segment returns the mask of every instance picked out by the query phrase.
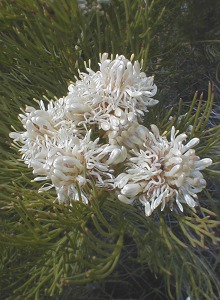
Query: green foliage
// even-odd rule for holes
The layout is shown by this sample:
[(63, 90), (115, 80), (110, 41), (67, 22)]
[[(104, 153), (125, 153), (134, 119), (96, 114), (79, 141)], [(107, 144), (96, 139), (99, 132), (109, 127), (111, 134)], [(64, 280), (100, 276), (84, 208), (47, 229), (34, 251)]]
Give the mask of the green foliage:
[[(115, 286), (123, 289), (122, 299), (184, 299), (189, 295), (194, 299), (219, 299), (218, 259), (219, 195), (213, 190), (220, 174), (219, 167), (220, 128), (218, 112), (215, 108), (218, 98), (218, 71), (217, 62), (220, 56), (219, 35), (218, 1), (212, 1), (215, 13), (210, 20), (211, 26), (203, 36), (204, 24), (197, 21), (196, 1), (168, 1), (158, 0), (150, 1), (112, 0), (110, 4), (103, 4), (100, 10), (93, 10), (85, 14), (78, 8), (77, 1), (1, 0), (0, 5), (0, 64), (1, 93), (0, 102), (1, 138), (0, 181), (1, 191), (0, 212), (1, 241), (0, 288), (4, 299), (80, 299), (100, 299), (118, 298), (119, 293)], [(161, 102), (147, 114), (146, 126), (153, 123), (168, 135), (172, 124), (182, 132), (187, 132), (190, 138), (199, 137), (201, 142), (197, 148), (198, 156), (212, 158), (214, 163), (206, 173), (208, 188), (200, 197), (201, 206), (195, 210), (184, 208), (184, 215), (176, 211), (158, 213), (146, 219), (141, 208), (129, 206), (119, 202), (113, 195), (105, 193), (88, 185), (88, 191), (91, 197), (89, 206), (78, 202), (66, 207), (57, 204), (55, 192), (37, 193), (39, 185), (32, 181), (32, 172), (23, 164), (17, 151), (10, 146), (11, 142), (8, 135), (12, 127), (23, 130), (17, 116), (25, 105), (35, 105), (34, 99), (60, 97), (66, 94), (68, 84), (77, 74), (77, 68), (84, 70), (84, 61), (91, 59), (92, 67), (96, 70), (99, 52), (120, 53), (127, 55), (135, 54), (135, 59), (143, 59), (143, 70), (156, 75), (155, 80), (159, 87), (158, 98)], [(211, 7), (207, 12), (204, 0), (201, 11), (203, 19), (209, 18)], [(216, 82), (210, 84), (206, 93), (208, 80)], [(177, 102), (179, 94), (184, 98)], [(186, 28), (189, 23), (193, 30)], [(200, 90), (193, 96), (196, 89)]]
[[(1, 271), (3, 280), (2, 290), (9, 299), (17, 299), (20, 294), (25, 298), (30, 299), (43, 297), (44, 293), (50, 296), (61, 292), (64, 286), (72, 284), (84, 284), (93, 281), (101, 280), (110, 275), (116, 267), (127, 238), (132, 238), (137, 252), (132, 258), (137, 264), (146, 265), (152, 273), (161, 274), (167, 282), (169, 295), (172, 300), (173, 291), (172, 284), (174, 278), (176, 283), (176, 295), (181, 294), (181, 288), (190, 289), (189, 284), (193, 286), (192, 295), (199, 299), (203, 294), (214, 295), (213, 286), (218, 289), (217, 281), (211, 269), (207, 267), (207, 261), (199, 259), (201, 253), (211, 245), (215, 245), (219, 240), (214, 234), (214, 230), (219, 223), (213, 218), (214, 214), (206, 209), (202, 208), (198, 210), (197, 214), (191, 210), (186, 211), (184, 216), (173, 214), (172, 217), (166, 214), (153, 218), (147, 218), (134, 207), (130, 207), (117, 201), (111, 196), (96, 193), (100, 192), (91, 187), (91, 194), (90, 205), (85, 205), (80, 202), (76, 202), (71, 206), (62, 207), (53, 201), (54, 195), (36, 193), (36, 186), (25, 188), (23, 184), (19, 186), (15, 184), (5, 189), (2, 201), (1, 241), (3, 249), (2, 257), (5, 264)], [(195, 288), (200, 281), (204, 287)], [(7, 198), (11, 195), (11, 201)], [(197, 216), (200, 211), (201, 216)], [(10, 294), (6, 294), (9, 289)], [(132, 272), (136, 272), (135, 268)]]

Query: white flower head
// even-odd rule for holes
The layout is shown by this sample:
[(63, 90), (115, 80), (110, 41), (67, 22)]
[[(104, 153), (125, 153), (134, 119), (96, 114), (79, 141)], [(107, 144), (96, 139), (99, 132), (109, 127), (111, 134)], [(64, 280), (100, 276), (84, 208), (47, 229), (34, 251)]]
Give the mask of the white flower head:
[(116, 96), (116, 100), (121, 107), (125, 107), (129, 106), (138, 111), (141, 115), (143, 111), (147, 111), (147, 107), (156, 104), (158, 101), (153, 100), (152, 97), (156, 94), (157, 88), (153, 81), (153, 77), (147, 77), (145, 73), (141, 71), (140, 63), (136, 61), (132, 64), (133, 57), (132, 55), (131, 60), (126, 59), (123, 55), (116, 55), (116, 59), (108, 59), (108, 54), (104, 53), (101, 57), (100, 70), (97, 74), (99, 78), (99, 82), (104, 90), (106, 94)]
[(138, 200), (145, 206), (145, 212), (148, 217), (160, 204), (162, 211), (167, 203), (172, 210), (175, 201), (181, 211), (183, 211), (182, 203), (185, 203), (192, 207), (196, 205), (197, 194), (205, 187), (206, 183), (200, 171), (211, 165), (212, 162), (210, 158), (200, 159), (192, 148), (199, 143), (199, 138), (194, 138), (184, 145), (184, 142), (187, 137), (185, 133), (179, 135), (173, 126), (169, 142), (165, 136), (160, 136), (158, 128), (153, 124), (147, 138), (144, 148), (137, 151), (130, 151), (132, 155), (127, 164), (126, 172), (119, 175), (116, 179), (115, 185), (119, 188), (120, 192), (118, 198), (123, 202), (131, 204), (133, 201)]
[(30, 106), (26, 106), (26, 109), (24, 113), (19, 115), (21, 121), (23, 125), (25, 131), (19, 132), (14, 132), (10, 133), (10, 137), (14, 139), (14, 141), (20, 148), (19, 150), (22, 154), (22, 158), (27, 165), (34, 168), (36, 158), (42, 162), (45, 158), (53, 152), (56, 145), (56, 141), (60, 130), (62, 131), (65, 129), (69, 131), (75, 135), (80, 135), (80, 131), (77, 127), (75, 123), (70, 120), (64, 119), (63, 98), (62, 98), (57, 101), (50, 101), (46, 110), (43, 100), (39, 102), (40, 109), (36, 109)]
[[(42, 176), (35, 178), (36, 181), (46, 180), (50, 180), (52, 184), (43, 186), (40, 191), (46, 190), (49, 188), (55, 187), (58, 197), (59, 203), (71, 203), (72, 201), (80, 199), (79, 190), (80, 189), (83, 202), (88, 204), (88, 200), (84, 188), (92, 180), (95, 182), (96, 186), (108, 189), (113, 187), (113, 175), (111, 174), (112, 170), (110, 167), (109, 159), (109, 155), (108, 145), (98, 145), (98, 138), (94, 141), (90, 140), (91, 132), (88, 132), (83, 139), (76, 136), (73, 136), (71, 132), (63, 131), (57, 139), (57, 143), (54, 147), (54, 152), (52, 157), (48, 157), (44, 167), (46, 170), (46, 176), (42, 177)], [(119, 161), (125, 159), (118, 157)], [(110, 149), (113, 153), (115, 149)]]
[(88, 200), (83, 187), (92, 180), (99, 187), (106, 189), (112, 189), (114, 179), (112, 166), (125, 160), (127, 156), (127, 151), (125, 147), (121, 147), (116, 145), (100, 144), (98, 137), (94, 142), (91, 138), (91, 130), (87, 131), (86, 127), (82, 130), (73, 120), (69, 119), (64, 110), (63, 98), (56, 102), (50, 101), (47, 110), (42, 102), (40, 102), (40, 110), (27, 106), (25, 112), (19, 116), (24, 128), (24, 132), (14, 132), (10, 133), (10, 137), (14, 139), (14, 143), (19, 147), (19, 150), (22, 154), (22, 158), (29, 168), (33, 168), (33, 172), (36, 177), (34, 181), (40, 181), (45, 180), (49, 181), (39, 191), (44, 191), (54, 187), (57, 193), (59, 202), (69, 203), (72, 201), (80, 199), (79, 190), (80, 188), (82, 200), (87, 204)]
[[(95, 72), (90, 68), (86, 68), (88, 73), (84, 73), (80, 72), (80, 79), (69, 86), (69, 95), (65, 98), (66, 106), (66, 113), (68, 117), (77, 120), (82, 123), (91, 125), (98, 124), (99, 129), (104, 130), (109, 138), (109, 142), (112, 143), (112, 136), (120, 136), (123, 131), (127, 131), (134, 122), (139, 123), (143, 115), (148, 111), (148, 107), (155, 105), (158, 101), (151, 98), (156, 94), (157, 88), (153, 81), (153, 77), (147, 77), (145, 73), (141, 72), (141, 68), (139, 62), (126, 59), (123, 55), (116, 55), (115, 59), (108, 59), (108, 54), (104, 53), (101, 57), (99, 65), (99, 71)], [(117, 142), (116, 144), (121, 144)]]

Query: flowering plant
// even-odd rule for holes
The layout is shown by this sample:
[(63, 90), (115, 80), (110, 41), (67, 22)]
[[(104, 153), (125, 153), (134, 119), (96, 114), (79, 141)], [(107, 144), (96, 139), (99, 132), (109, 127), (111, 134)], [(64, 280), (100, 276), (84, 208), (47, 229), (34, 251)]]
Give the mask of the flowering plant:
[[(162, 1), (128, 0), (124, 1), (78, 0), (41, 0), (15, 1), (1, 0), (0, 5), (1, 10), (0, 37), (2, 48), (0, 55), (1, 72), (0, 115), (1, 130), (0, 151), (0, 182), (1, 190), (0, 213), (0, 283), (1, 297), (8, 300), (23, 299), (122, 299), (220, 299), (218, 250), (219, 202), (218, 196), (220, 131), (218, 108), (219, 85), (218, 70), (219, 53), (218, 44), (210, 36), (217, 36), (219, 26), (202, 26), (203, 18), (218, 21), (220, 11), (214, 4), (208, 8), (201, 3), (199, 16), (195, 1)], [(105, 52), (98, 60), (98, 53), (105, 51), (115, 54), (109, 57)], [(206, 92), (207, 79), (211, 82)]]
[(76, 82), (69, 85), (69, 92), (67, 96), (55, 101), (49, 101), (47, 109), (41, 100), (39, 109), (27, 106), (24, 114), (20, 114), (21, 121), (25, 130), (24, 132), (14, 132), (10, 134), (22, 154), (22, 158), (27, 165), (32, 168), (35, 175), (35, 181), (48, 180), (52, 182), (43, 185), (39, 191), (45, 191), (55, 186), (59, 202), (68, 204), (80, 200), (88, 205), (90, 196), (86, 194), (84, 187), (92, 181), (96, 186), (108, 191), (113, 191), (117, 194), (120, 201), (130, 204), (139, 201), (144, 205), (146, 217), (150, 215), (159, 205), (163, 211), (167, 203), (172, 211), (175, 202), (182, 213), (183, 211), (183, 203), (193, 207), (197, 204), (197, 193), (201, 192), (206, 183), (200, 171), (211, 165), (212, 160), (208, 158), (200, 159), (195, 153), (194, 147), (199, 143), (199, 138), (194, 138), (184, 143), (188, 136), (184, 133), (179, 134), (173, 125), (170, 134), (170, 142), (165, 135), (161, 136), (156, 125), (151, 124), (151, 131), (142, 124), (143, 118), (151, 106), (155, 105), (159, 102), (154, 99), (157, 89), (152, 77), (148, 77), (142, 72), (138, 61), (132, 62), (133, 57), (129, 60), (122, 55), (117, 55), (115, 59), (108, 59), (108, 54), (104, 53), (101, 57), (99, 65), (99, 71), (95, 72), (90, 68), (86, 68), (88, 73), (79, 72), (79, 78)]

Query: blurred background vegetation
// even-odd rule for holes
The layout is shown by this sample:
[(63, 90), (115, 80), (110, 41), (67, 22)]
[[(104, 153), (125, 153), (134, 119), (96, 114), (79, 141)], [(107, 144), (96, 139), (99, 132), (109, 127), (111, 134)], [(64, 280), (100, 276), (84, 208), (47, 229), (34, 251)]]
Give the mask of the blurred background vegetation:
[[(220, 109), (220, 0), (112, 0), (108, 1), (44, 0), (0, 0), (0, 113), (1, 133), (0, 182), (1, 186), (0, 215), (0, 281), (1, 299), (181, 299), (185, 299), (189, 295), (193, 299), (219, 299), (219, 262), (218, 225), (219, 215)], [(160, 103), (147, 115), (146, 126), (154, 122), (164, 131), (174, 124), (183, 132), (190, 124), (194, 125), (193, 135), (201, 137), (201, 143), (197, 151), (201, 157), (211, 157), (214, 162), (212, 169), (206, 172), (209, 187), (201, 196), (202, 207), (195, 213), (189, 210), (184, 211), (187, 217), (166, 213), (146, 219), (139, 209), (119, 203), (111, 196), (102, 194), (95, 189), (90, 189), (94, 204), (89, 207), (79, 203), (67, 209), (56, 205), (54, 193), (37, 194), (39, 186), (31, 181), (33, 174), (19, 159), (19, 154), (10, 146), (9, 131), (22, 128), (17, 116), (25, 105), (38, 106), (34, 99), (61, 97), (67, 94), (67, 86), (78, 73), (77, 69), (84, 70), (84, 61), (91, 59), (91, 67), (97, 71), (99, 56), (103, 52), (128, 56), (134, 53), (137, 60), (143, 59), (143, 70), (149, 75), (155, 75)], [(181, 120), (176, 117), (186, 114)]]

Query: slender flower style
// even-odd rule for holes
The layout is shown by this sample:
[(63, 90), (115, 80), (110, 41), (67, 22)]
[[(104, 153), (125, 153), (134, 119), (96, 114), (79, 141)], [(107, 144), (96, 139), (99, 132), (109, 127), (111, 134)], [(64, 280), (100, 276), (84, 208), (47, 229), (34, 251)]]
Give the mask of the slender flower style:
[(174, 201), (182, 212), (183, 210), (182, 203), (187, 203), (190, 207), (194, 207), (197, 203), (197, 194), (205, 187), (206, 183), (200, 171), (211, 165), (212, 161), (208, 158), (200, 159), (192, 148), (199, 143), (199, 138), (194, 138), (186, 144), (182, 143), (187, 139), (187, 134), (178, 134), (174, 127), (172, 128), (169, 142), (165, 136), (160, 136), (158, 128), (154, 125), (150, 125), (152, 131), (148, 131), (148, 135), (143, 149), (131, 151), (132, 155), (126, 165), (127, 167), (126, 172), (121, 174), (116, 178), (115, 185), (120, 191), (118, 195), (119, 200), (130, 204), (138, 199), (145, 207), (145, 213), (148, 217), (160, 204), (162, 211), (167, 203), (172, 211)]
[[(158, 101), (151, 98), (156, 94), (157, 88), (153, 81), (153, 77), (147, 77), (145, 73), (141, 71), (140, 63), (136, 60), (132, 65), (132, 56), (130, 61), (122, 55), (117, 55), (115, 59), (108, 59), (108, 54), (104, 53), (101, 57), (99, 65), (99, 71), (95, 72), (90, 68), (86, 68), (88, 73), (79, 72), (81, 78), (69, 86), (69, 95), (65, 98), (66, 108), (66, 113), (68, 117), (90, 126), (97, 125), (99, 129), (105, 132), (110, 144), (126, 145), (124, 144), (119, 144), (124, 131), (128, 136), (132, 132), (137, 136), (134, 128), (141, 122), (141, 118), (148, 110), (147, 108), (158, 103)], [(130, 131), (130, 127), (134, 127)], [(137, 125), (133, 126), (134, 122)]]

